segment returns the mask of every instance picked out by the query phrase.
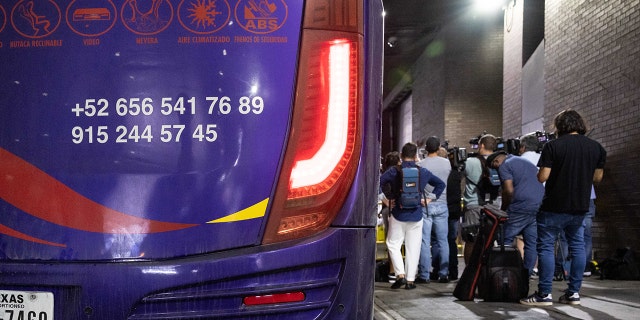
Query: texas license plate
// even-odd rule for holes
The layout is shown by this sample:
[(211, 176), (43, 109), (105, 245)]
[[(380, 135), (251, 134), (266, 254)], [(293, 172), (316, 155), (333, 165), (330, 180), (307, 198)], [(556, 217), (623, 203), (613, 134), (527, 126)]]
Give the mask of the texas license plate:
[(0, 320), (16, 320), (21, 319), (46, 320), (50, 320), (54, 319), (53, 315), (54, 303), (54, 296), (52, 292), (26, 291), (0, 290)]

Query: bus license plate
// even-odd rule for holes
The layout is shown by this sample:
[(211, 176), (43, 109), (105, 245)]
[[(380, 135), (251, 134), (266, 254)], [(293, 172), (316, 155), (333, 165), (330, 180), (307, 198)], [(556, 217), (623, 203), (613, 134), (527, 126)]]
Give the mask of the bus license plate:
[(52, 292), (24, 291), (0, 290), (0, 320), (36, 319), (37, 320), (53, 320), (54, 296)]

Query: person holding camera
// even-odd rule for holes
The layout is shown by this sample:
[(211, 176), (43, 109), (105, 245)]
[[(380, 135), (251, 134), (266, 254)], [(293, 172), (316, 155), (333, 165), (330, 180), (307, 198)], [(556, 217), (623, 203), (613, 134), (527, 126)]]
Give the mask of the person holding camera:
[(500, 240), (505, 246), (514, 244), (517, 235), (522, 233), (524, 242), (524, 267), (529, 271), (529, 276), (533, 275), (537, 257), (536, 248), (537, 233), (536, 216), (544, 195), (544, 185), (537, 180), (538, 168), (526, 159), (509, 154), (504, 151), (496, 151), (486, 159), (486, 166), (497, 170), (502, 184), (502, 200), (501, 209), (507, 212), (508, 219), (504, 226), (504, 239)]
[(497, 189), (495, 192), (491, 191), (484, 178), (486, 175), (485, 162), (487, 157), (492, 154), (497, 147), (497, 141), (496, 137), (490, 134), (485, 134), (478, 139), (478, 155), (475, 157), (469, 157), (466, 161), (464, 170), (465, 186), (463, 193), (464, 212), (464, 216), (462, 237), (465, 242), (464, 253), (464, 258), (465, 264), (469, 264), (469, 260), (475, 241), (474, 236), (477, 229), (480, 223), (480, 213), (482, 206), (488, 203), (492, 203), (497, 197)]
[(523, 136), (519, 139), (520, 143), (519, 149), (518, 151), (521, 157), (531, 162), (533, 165), (537, 166), (540, 157), (540, 153), (538, 153), (538, 146), (540, 142), (535, 134), (528, 134)]

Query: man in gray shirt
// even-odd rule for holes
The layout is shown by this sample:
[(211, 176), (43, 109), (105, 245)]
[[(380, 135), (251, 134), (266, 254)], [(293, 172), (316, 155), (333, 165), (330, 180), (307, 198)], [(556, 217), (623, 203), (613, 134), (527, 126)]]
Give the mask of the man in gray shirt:
[[(430, 274), (432, 265), (431, 248), (431, 240), (432, 230), (435, 235), (435, 239), (434, 248), (437, 248), (434, 254), (434, 260), (439, 261), (438, 270), (438, 281), (442, 283), (448, 282), (449, 262), (448, 227), (448, 208), (447, 204), (446, 193), (442, 193), (439, 199), (430, 202), (423, 210), (423, 219), (422, 240), (417, 283), (426, 283), (430, 281)], [(441, 180), (446, 182), (451, 171), (451, 164), (449, 160), (438, 155), (438, 151), (440, 147), (440, 140), (436, 137), (429, 137), (426, 142), (425, 149), (427, 153), (427, 157), (418, 163), (419, 166), (425, 168), (431, 172)], [(434, 187), (428, 184), (425, 190), (425, 194), (431, 195)]]

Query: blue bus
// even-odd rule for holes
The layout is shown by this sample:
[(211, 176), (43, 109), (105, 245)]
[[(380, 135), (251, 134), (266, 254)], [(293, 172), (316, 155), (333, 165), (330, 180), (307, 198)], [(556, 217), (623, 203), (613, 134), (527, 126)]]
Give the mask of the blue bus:
[(381, 0), (9, 0), (0, 2), (0, 320), (151, 319), (372, 319), (382, 83), (383, 21)]

